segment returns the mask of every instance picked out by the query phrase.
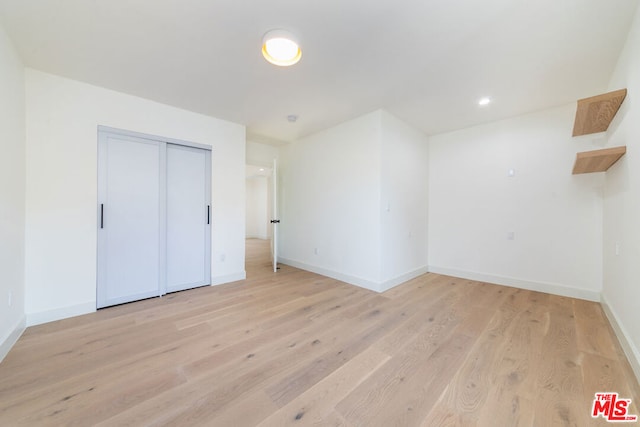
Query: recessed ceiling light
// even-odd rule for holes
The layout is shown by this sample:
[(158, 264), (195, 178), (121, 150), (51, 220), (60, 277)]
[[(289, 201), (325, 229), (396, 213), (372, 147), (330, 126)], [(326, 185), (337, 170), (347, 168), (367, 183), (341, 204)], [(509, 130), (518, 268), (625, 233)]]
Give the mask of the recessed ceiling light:
[(491, 98), (487, 97), (483, 97), (478, 100), (478, 104), (481, 106), (485, 106), (489, 104), (491, 102)]
[(300, 47), (294, 36), (290, 33), (284, 30), (271, 30), (264, 35), (262, 42), (262, 54), (267, 61), (275, 65), (282, 66), (290, 66), (296, 64), (301, 58), (302, 52)]
[(292, 123), (295, 123), (297, 121), (298, 117), (297, 115), (293, 114), (287, 116), (287, 120)]
[(259, 171), (262, 172), (266, 169), (263, 168), (260, 168)]

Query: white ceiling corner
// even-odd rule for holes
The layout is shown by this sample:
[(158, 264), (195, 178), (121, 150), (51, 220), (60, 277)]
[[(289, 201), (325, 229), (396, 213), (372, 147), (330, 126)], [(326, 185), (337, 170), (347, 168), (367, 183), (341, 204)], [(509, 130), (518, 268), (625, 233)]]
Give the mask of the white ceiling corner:
[[(102, 1), (0, 0), (0, 19), (26, 66), (246, 125), (248, 138), (273, 145), (293, 140), (381, 107), (429, 135), (567, 103), (605, 91), (639, 0), (457, 0), (325, 0), (317, 3), (294, 0), (250, 1), (172, 0)], [(303, 56), (299, 64), (289, 68), (270, 66), (261, 56), (260, 45), (264, 32), (277, 27), (293, 31), (302, 42)], [(476, 99), (488, 95), (495, 100), (489, 108), (478, 109)], [(300, 116), (294, 124), (287, 121), (289, 113)]]

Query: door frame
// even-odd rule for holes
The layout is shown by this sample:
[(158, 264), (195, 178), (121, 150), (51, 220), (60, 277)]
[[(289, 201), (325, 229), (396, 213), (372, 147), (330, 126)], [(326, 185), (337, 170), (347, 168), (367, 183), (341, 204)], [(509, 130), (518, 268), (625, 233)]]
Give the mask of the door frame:
[(274, 274), (278, 269), (278, 226), (280, 222), (278, 215), (278, 175), (277, 170), (278, 164), (276, 158), (273, 159), (272, 174), (272, 205), (271, 220), (270, 222), (272, 226), (271, 246), (272, 252), (272, 267)]
[[(212, 190), (212, 158), (213, 150), (211, 146), (190, 141), (171, 138), (105, 126), (97, 125), (97, 154), (98, 172), (97, 181), (98, 187), (96, 205), (97, 210), (96, 245), (97, 254), (96, 295), (96, 309), (133, 301), (127, 301), (108, 303), (101, 298), (99, 283), (104, 280), (106, 262), (105, 257), (107, 253), (104, 249), (106, 236), (101, 230), (101, 222), (103, 218), (103, 212), (101, 208), (106, 194), (106, 189), (101, 187), (106, 184), (105, 169), (101, 167), (101, 156), (105, 156), (106, 142), (109, 135), (140, 140), (161, 145), (161, 157), (160, 161), (166, 163), (166, 144), (202, 149), (211, 153), (206, 157), (207, 167), (206, 197), (209, 208), (210, 221), (205, 238), (208, 245), (207, 251), (209, 255), (207, 262), (209, 268), (208, 277), (211, 282), (211, 249), (213, 221)], [(160, 227), (164, 227), (165, 233), (159, 232), (159, 282), (157, 295), (150, 295), (147, 297), (161, 296), (167, 293), (166, 272), (167, 259), (166, 240), (166, 213), (161, 210), (160, 217)], [(161, 186), (165, 191), (161, 193), (160, 203), (166, 203), (166, 175), (161, 177)]]
[(149, 134), (115, 128), (101, 125), (97, 126), (98, 135), (102, 132), (116, 134), (122, 136), (126, 136), (166, 143), (203, 149), (209, 151), (213, 151), (211, 146), (194, 142), (165, 137)]

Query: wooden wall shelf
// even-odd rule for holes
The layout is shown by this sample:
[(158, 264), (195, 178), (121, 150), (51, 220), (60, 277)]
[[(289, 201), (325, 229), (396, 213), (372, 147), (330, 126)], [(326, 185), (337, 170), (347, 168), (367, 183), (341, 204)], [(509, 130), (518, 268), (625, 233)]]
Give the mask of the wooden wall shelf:
[(577, 102), (577, 108), (573, 132), (573, 136), (578, 136), (606, 131), (625, 98), (627, 93), (627, 88), (596, 96), (579, 100)]
[(607, 170), (626, 153), (626, 146), (609, 148), (577, 153), (576, 159), (572, 174), (578, 174), (598, 172), (603, 172)]

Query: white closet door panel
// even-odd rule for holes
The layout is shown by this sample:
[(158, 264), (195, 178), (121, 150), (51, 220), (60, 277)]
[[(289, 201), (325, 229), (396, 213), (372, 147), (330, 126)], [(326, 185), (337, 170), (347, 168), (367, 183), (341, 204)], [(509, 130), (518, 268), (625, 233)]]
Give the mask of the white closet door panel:
[(210, 230), (209, 183), (210, 179), (208, 168), (210, 152), (202, 149), (167, 144), (167, 284), (166, 291), (170, 292), (210, 284)]
[(164, 159), (164, 146), (157, 142), (110, 135), (103, 139), (106, 146), (101, 148), (103, 172), (102, 176), (104, 183), (100, 196), (103, 204), (103, 227), (100, 232), (102, 270), (99, 275), (98, 292), (98, 307), (102, 307), (159, 295), (161, 279), (160, 275), (162, 238), (160, 234), (162, 220), (160, 211), (163, 200), (161, 176), (161, 164)]

